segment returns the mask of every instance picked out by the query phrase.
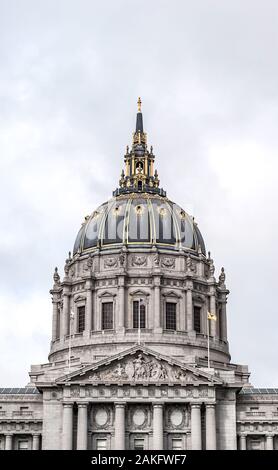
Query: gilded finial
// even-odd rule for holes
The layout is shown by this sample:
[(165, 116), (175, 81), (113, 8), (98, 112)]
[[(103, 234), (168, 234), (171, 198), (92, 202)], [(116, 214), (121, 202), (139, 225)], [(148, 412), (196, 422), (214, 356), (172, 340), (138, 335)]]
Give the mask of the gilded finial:
[(141, 107), (142, 101), (141, 103), (141, 98), (139, 97), (137, 102), (138, 108), (138, 113), (141, 113)]

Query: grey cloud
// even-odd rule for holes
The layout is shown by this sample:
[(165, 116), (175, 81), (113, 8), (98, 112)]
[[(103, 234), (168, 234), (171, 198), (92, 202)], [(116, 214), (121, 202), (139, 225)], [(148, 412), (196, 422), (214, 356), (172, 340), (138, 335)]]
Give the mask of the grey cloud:
[[(35, 292), (48, 298), (55, 264), (62, 272), (64, 260), (73, 243), (84, 216), (110, 197), (118, 182), (125, 146), (130, 143), (135, 117), (137, 96), (142, 96), (145, 127), (157, 157), (156, 163), (162, 183), (170, 198), (182, 206), (192, 208), (219, 271), (223, 263), (227, 272), (227, 281), (231, 291), (229, 305), (229, 335), (233, 361), (250, 364), (253, 384), (264, 386), (277, 386), (276, 355), (277, 320), (275, 290), (277, 258), (277, 190), (274, 175), (277, 151), (278, 71), (277, 2), (202, 0), (184, 2), (156, 0), (151, 2), (114, 1), (55, 1), (41, 2), (28, 0), (21, 2), (11, 0), (0, 4), (0, 65), (0, 195), (1, 199), (0, 248), (1, 261), (0, 276), (1, 294), (15, 302), (29, 299)], [(46, 362), (49, 336), (33, 328), (30, 320), (28, 359), (32, 355), (32, 362), (42, 361), (42, 343)], [(266, 155), (261, 169), (258, 155), (254, 155), (254, 166), (243, 152), (240, 162), (225, 151), (227, 144), (240, 151), (250, 141)], [(5, 385), (16, 385), (27, 365), (20, 357), (24, 357), (24, 341), (18, 341), (18, 362), (14, 368), (14, 378), (4, 369), (2, 375)], [(223, 160), (232, 171), (233, 182), (227, 186), (223, 183), (223, 174), (208, 157), (216, 147), (223, 149)], [(254, 167), (263, 171), (255, 188), (249, 188), (249, 182), (254, 176)], [(1, 344), (2, 356), (13, 349), (12, 342), (7, 336)], [(244, 170), (248, 192), (243, 191), (245, 179), (239, 177)], [(50, 332), (49, 320), (44, 317), (44, 323)], [(52, 313), (49, 298), (49, 319)]]

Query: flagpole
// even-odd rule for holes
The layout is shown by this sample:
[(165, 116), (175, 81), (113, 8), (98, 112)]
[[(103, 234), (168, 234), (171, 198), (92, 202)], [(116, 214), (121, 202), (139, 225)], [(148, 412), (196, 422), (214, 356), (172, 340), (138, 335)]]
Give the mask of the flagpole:
[(209, 321), (208, 312), (207, 315), (207, 342), (208, 358), (208, 368), (210, 368), (210, 350), (209, 335)]

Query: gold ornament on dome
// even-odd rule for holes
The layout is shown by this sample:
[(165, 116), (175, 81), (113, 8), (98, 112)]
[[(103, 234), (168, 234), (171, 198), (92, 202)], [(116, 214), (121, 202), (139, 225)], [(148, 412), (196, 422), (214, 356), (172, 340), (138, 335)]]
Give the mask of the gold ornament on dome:
[(113, 210), (113, 214), (116, 216), (118, 216), (120, 214), (121, 208), (118, 206), (116, 206)]
[(167, 210), (163, 207), (158, 209), (159, 213), (159, 215), (163, 217), (167, 214)]
[(143, 206), (139, 205), (138, 204), (135, 208), (135, 211), (137, 215), (142, 215), (144, 210)]

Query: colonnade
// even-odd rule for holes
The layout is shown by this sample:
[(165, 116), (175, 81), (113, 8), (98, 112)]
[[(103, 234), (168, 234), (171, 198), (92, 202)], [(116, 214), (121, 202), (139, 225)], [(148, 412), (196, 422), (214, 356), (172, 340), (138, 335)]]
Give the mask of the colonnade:
[[(12, 433), (8, 433), (6, 434), (5, 435), (5, 450), (18, 450), (16, 449), (15, 448), (15, 437), (19, 438), (23, 436), (22, 434)], [(39, 433), (33, 433), (32, 436), (32, 446), (30, 450), (39, 450), (40, 448), (40, 440), (41, 434)], [(24, 434), (24, 438), (26, 437), (26, 434)], [(28, 432), (27, 436), (29, 436)]]
[[(58, 337), (63, 338), (69, 334), (69, 330), (70, 300), (71, 294), (69, 290), (69, 286), (65, 286), (63, 293), (63, 307), (58, 314), (59, 302), (58, 298), (53, 299), (52, 334), (52, 341), (55, 341)], [(97, 295), (97, 291), (93, 290), (92, 281), (87, 279), (86, 283), (84, 299), (85, 303), (85, 332), (89, 335), (92, 330), (99, 330), (101, 323), (100, 317), (101, 313), (101, 302)], [(227, 340), (226, 300), (220, 300), (219, 306), (221, 306), (221, 316), (216, 310), (216, 299), (215, 290), (212, 288), (207, 298), (206, 305), (203, 310), (203, 316), (208, 310), (212, 313), (216, 315), (218, 321), (210, 321), (210, 335), (215, 338), (221, 330), (222, 340)], [(126, 311), (127, 307), (126, 300), (126, 293), (125, 276), (118, 276), (118, 290), (115, 304), (114, 321), (114, 328), (120, 332), (127, 327), (126, 323)], [(189, 279), (184, 290), (183, 301), (183, 308), (178, 309), (184, 317), (180, 322), (181, 328), (188, 332), (194, 331), (194, 311), (193, 282)], [(154, 276), (153, 283), (151, 312), (152, 320), (152, 327), (155, 333), (163, 330), (164, 324), (162, 311), (161, 284), (160, 276)], [(207, 325), (205, 315), (202, 324), (202, 332), (206, 334)], [(217, 329), (217, 322), (221, 323)]]
[[(202, 444), (201, 408), (201, 403), (191, 403), (191, 448), (194, 450), (201, 450), (203, 446), (208, 450), (216, 450), (216, 432), (215, 409), (215, 404), (211, 403), (205, 404), (206, 421), (205, 443)], [(114, 423), (115, 432), (114, 439), (114, 448), (120, 450), (125, 449), (126, 421), (126, 404), (123, 402), (115, 402), (114, 407), (115, 418)], [(159, 450), (163, 450), (164, 424), (164, 402), (153, 403), (153, 421), (152, 425), (153, 429), (153, 449)], [(83, 450), (88, 448), (88, 407), (89, 403), (82, 403), (78, 405), (77, 447), (78, 450)], [(73, 403), (65, 403), (63, 406), (63, 421), (62, 448), (65, 450), (71, 450), (73, 445)]]
[[(270, 433), (265, 435), (265, 450), (273, 450), (274, 448), (274, 435)], [(239, 434), (239, 450), (247, 450), (247, 445), (248, 433), (243, 433)], [(251, 433), (249, 436), (252, 437)]]

